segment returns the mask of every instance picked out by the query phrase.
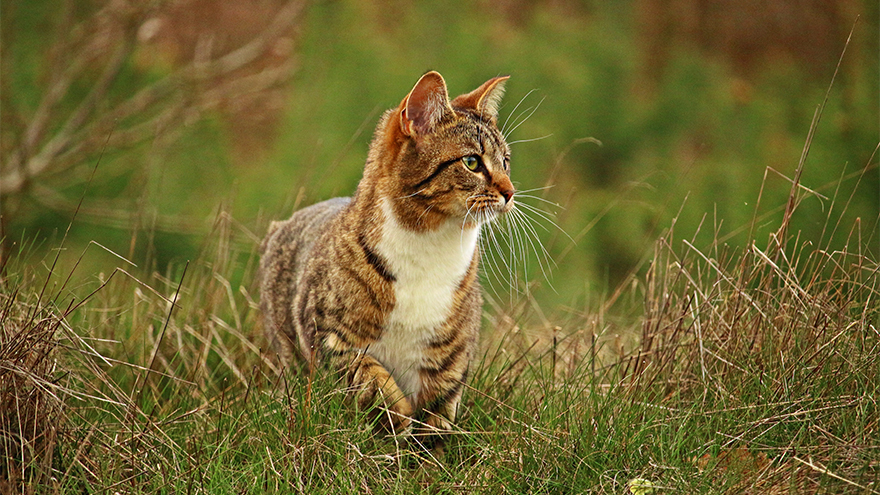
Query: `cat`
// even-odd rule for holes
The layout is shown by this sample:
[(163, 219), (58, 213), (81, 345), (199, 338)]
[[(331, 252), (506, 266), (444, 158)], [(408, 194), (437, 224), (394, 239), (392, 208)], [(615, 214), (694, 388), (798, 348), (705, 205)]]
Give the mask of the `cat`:
[(497, 125), (498, 110), (508, 76), (492, 78), (473, 91), (450, 100), (443, 77), (434, 71), (424, 74), (397, 108), (386, 111), (375, 129), (362, 178), (352, 198), (334, 198), (297, 211), (286, 221), (272, 223), (261, 247), (261, 302), (266, 335), (285, 365), (300, 355), (308, 364), (327, 363), (346, 377), (359, 407), (367, 408), (381, 401), (380, 423), (395, 433), (411, 432), (414, 426), (435, 438), (452, 429), (481, 327), (482, 296), (478, 275), (480, 252), (478, 245), (481, 227), (513, 209), (516, 191), (510, 179), (510, 149)]

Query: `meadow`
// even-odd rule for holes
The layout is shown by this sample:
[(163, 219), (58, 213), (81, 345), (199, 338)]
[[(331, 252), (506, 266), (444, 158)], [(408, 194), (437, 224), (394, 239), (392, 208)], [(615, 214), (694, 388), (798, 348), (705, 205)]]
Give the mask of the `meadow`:
[[(880, 289), (877, 143), (876, 4), (852, 2), (840, 17), (866, 10), (855, 26), (850, 18), (832, 35), (809, 23), (815, 40), (829, 39), (828, 55), (810, 53), (811, 66), (783, 46), (743, 60), (717, 47), (660, 42), (644, 24), (653, 2), (631, 2), (620, 8), (563, 2), (528, 8), (518, 2), (381, 7), (352, 2), (283, 3), (294, 24), (268, 23), (286, 43), (270, 42), (272, 57), (219, 74), (233, 60), (211, 53), (189, 66), (162, 35), (150, 39), (136, 23), (130, 52), (97, 51), (82, 67), (122, 52), (117, 72), (104, 87), (91, 81), (110, 71), (74, 72), (67, 92), (50, 106), (62, 117), (83, 113), (81, 135), (41, 114), (46, 90), (59, 84), (46, 67), (64, 54), (62, 45), (40, 45), (35, 34), (70, 23), (89, 26), (92, 7), (75, 3), (52, 15), (50, 2), (35, 2), (30, 10), (4, 4), (2, 155), (51, 150), (52, 137), (69, 136), (73, 144), (19, 190), (11, 189), (9, 160), (1, 171), (3, 246), (0, 261), (0, 493), (633, 493), (880, 493)], [(280, 369), (262, 337), (256, 285), (257, 248), (269, 220), (286, 216), (294, 207), (351, 191), (359, 177), (371, 128), (381, 110), (395, 104), (428, 67), (441, 70), (455, 93), (501, 72), (513, 74), (502, 117), (515, 126), (513, 173), (551, 220), (535, 215), (535, 236), (548, 250), (501, 242), (521, 251), (516, 281), (487, 273), (483, 336), (454, 433), (440, 456), (405, 440), (375, 434), (368, 411), (354, 411), (332, 374)], [(168, 88), (155, 105), (118, 118), (140, 88)], [(675, 12), (655, 20), (675, 33)], [(77, 42), (90, 46), (89, 30), (73, 30)], [(221, 52), (236, 42), (218, 36), (214, 50)], [(101, 102), (89, 107), (95, 88), (104, 88)], [(113, 40), (113, 26), (95, 32)], [(434, 19), (457, 19), (442, 29)]]

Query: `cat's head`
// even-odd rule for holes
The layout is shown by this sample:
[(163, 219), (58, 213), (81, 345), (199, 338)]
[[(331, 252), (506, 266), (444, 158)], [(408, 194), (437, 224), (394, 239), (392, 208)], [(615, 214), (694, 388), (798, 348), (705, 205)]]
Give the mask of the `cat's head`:
[(449, 99), (445, 82), (438, 72), (427, 72), (418, 82), (397, 108), (387, 113), (379, 126), (371, 151), (371, 159), (379, 168), (379, 193), (389, 201), (398, 220), (414, 230), (432, 230), (448, 220), (457, 221), (466, 227), (473, 227), (493, 220), (513, 207), (515, 190), (510, 178), (510, 149), (497, 125), (498, 108), (508, 76), (491, 79), (472, 92)]

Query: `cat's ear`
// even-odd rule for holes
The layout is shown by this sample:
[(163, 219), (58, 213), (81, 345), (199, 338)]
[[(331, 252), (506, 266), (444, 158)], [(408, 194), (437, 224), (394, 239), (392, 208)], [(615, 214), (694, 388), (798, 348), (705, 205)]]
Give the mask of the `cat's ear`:
[(453, 100), (452, 105), (459, 108), (467, 108), (475, 110), (482, 115), (490, 117), (493, 120), (497, 118), (501, 100), (503, 96), (506, 82), (510, 76), (501, 76), (490, 79), (475, 90), (464, 95), (459, 96)]
[(405, 135), (427, 134), (446, 112), (452, 111), (449, 101), (445, 81), (439, 73), (432, 71), (422, 76), (411, 91), (403, 101), (400, 116), (401, 129)]

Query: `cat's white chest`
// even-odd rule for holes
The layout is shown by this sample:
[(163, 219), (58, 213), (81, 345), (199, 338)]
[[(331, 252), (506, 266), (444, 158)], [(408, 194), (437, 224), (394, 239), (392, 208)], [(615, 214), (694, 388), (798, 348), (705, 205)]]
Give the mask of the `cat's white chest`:
[(463, 229), (460, 223), (450, 222), (433, 231), (421, 233), (405, 229), (396, 220), (387, 199), (382, 205), (385, 221), (377, 250), (384, 258), (390, 271), (394, 275), (395, 307), (388, 317), (382, 339), (370, 346), (368, 352), (379, 360), (391, 372), (401, 389), (409, 396), (416, 397), (420, 390), (419, 369), (422, 363), (422, 348), (431, 340), (437, 329), (449, 316), (453, 306), (454, 294), (471, 264), (479, 238), (479, 227)]

